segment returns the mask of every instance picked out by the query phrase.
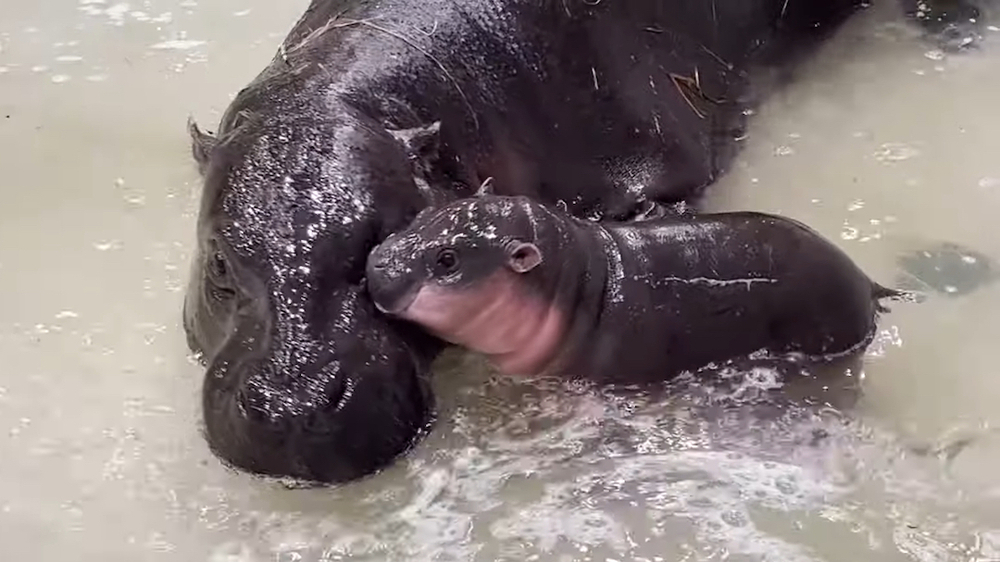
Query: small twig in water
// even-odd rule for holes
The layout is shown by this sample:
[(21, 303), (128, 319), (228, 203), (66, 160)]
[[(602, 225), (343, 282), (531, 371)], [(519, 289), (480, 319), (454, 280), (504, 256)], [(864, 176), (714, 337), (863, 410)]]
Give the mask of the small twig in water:
[(725, 60), (706, 46), (702, 45), (701, 44), (701, 48), (718, 62), (729, 70), (734, 69), (733, 65)]
[(704, 119), (705, 115), (694, 103), (687, 90), (689, 89), (698, 87), (696, 81), (688, 77), (682, 76), (674, 73), (670, 73), (670, 78), (674, 84), (681, 96), (691, 109), (699, 118)]
[(475, 194), (477, 197), (491, 193), (492, 193), (492, 184), (494, 179), (491, 175), (483, 181), (478, 189)]
[(418, 32), (427, 37), (431, 37), (437, 32), (439, 24), (438, 20), (435, 19), (432, 29), (429, 31), (425, 31), (413, 25), (413, 29)]
[(669, 74), (670, 77), (681, 96), (698, 117), (704, 119), (706, 114), (695, 105), (693, 97), (710, 104), (720, 104), (721, 100), (710, 98), (704, 91), (700, 83), (700, 74), (696, 66), (693, 78), (684, 76), (674, 73)]

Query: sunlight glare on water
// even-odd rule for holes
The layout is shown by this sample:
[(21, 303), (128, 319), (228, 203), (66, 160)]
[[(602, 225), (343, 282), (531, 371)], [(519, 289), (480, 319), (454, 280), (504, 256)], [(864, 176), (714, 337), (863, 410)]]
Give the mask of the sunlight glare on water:
[(839, 244), (881, 283), (894, 283), (898, 255), (916, 255), (922, 281), (942, 287), (921, 304), (893, 304), (861, 368), (853, 366), (846, 376), (781, 383), (774, 372), (758, 369), (698, 383), (682, 380), (661, 392), (599, 391), (583, 385), (496, 377), (477, 358), (448, 353), (439, 363), (440, 422), (411, 455), (377, 476), (334, 490), (292, 490), (225, 469), (210, 455), (199, 432), (200, 369), (187, 351), (179, 321), (200, 190), (183, 125), (190, 112), (211, 130), (231, 97), (262, 69), (306, 5), (306, 1), (83, 0), (58, 3), (8, 3), (0, 26), (0, 140), (5, 196), (0, 212), (0, 522), (0, 548), (5, 560), (324, 561), (688, 561), (711, 560), (986, 562), (1000, 558), (1000, 447), (996, 358), (1000, 289), (953, 277), (932, 250), (950, 243), (969, 250), (954, 260), (968, 266), (1000, 257), (994, 222), (1000, 199), (1000, 113), (994, 109), (1000, 88), (998, 41), (959, 57), (937, 52), (872, 11), (848, 27), (796, 86), (759, 109), (737, 166), (710, 194), (710, 208), (778, 211), (805, 221)]

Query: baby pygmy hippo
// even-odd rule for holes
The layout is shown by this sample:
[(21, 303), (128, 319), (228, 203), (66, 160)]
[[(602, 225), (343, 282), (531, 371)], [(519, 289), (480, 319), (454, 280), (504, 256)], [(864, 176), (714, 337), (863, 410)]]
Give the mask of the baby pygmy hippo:
[(785, 217), (755, 212), (682, 215), (638, 222), (600, 223), (583, 220), (527, 198), (487, 194), (422, 211), (406, 229), (392, 235), (370, 252), (366, 272), (368, 289), (376, 306), (385, 313), (417, 323), (440, 338), (486, 355), (501, 371), (517, 375), (554, 375), (621, 383), (662, 381), (678, 374), (761, 351), (773, 354), (800, 354), (816, 359), (830, 359), (864, 349), (874, 336), (881, 298), (903, 296), (872, 281), (842, 250), (805, 225)]

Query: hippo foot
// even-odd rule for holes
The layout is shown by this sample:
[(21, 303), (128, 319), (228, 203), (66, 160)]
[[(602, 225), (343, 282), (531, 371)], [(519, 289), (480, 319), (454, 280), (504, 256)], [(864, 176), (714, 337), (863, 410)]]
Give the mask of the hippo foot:
[(901, 271), (896, 280), (897, 286), (905, 290), (933, 292), (952, 297), (956, 297), (966, 295), (1000, 278), (1000, 268), (995, 260), (985, 255), (953, 243), (941, 243), (936, 246), (899, 255), (896, 261)]

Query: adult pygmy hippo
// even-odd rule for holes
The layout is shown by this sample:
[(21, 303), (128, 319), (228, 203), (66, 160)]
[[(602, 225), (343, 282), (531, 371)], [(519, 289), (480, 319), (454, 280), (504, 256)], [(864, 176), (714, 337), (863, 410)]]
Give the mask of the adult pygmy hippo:
[(678, 216), (639, 222), (620, 223), (584, 221), (527, 198), (485, 195), (422, 211), (408, 228), (385, 239), (369, 256), (366, 274), (369, 291), (378, 309), (419, 324), (442, 339), (488, 355), (501, 370), (514, 374), (576, 376), (603, 382), (654, 381), (759, 351), (830, 358), (862, 349), (874, 334), (880, 298), (901, 295), (872, 282), (842, 250), (800, 222), (770, 214), (742, 212)]
[[(626, 219), (641, 210), (693, 198), (726, 168), (752, 94), (764, 94), (755, 77), (786, 68), (835, 29), (862, 0), (493, 0), (314, 0), (265, 70), (233, 100), (214, 136), (191, 124), (194, 155), (205, 180), (183, 322), (192, 348), (201, 352), (206, 366), (202, 406), (207, 443), (219, 459), (246, 471), (318, 482), (341, 482), (367, 475), (387, 465), (417, 439), (432, 418), (433, 398), (426, 381), (430, 363), (444, 344), (412, 326), (377, 313), (363, 286), (368, 251), (390, 234), (405, 227), (422, 208), (471, 194), (486, 177), (494, 177), (498, 194), (520, 194), (551, 203), (564, 200), (574, 215)], [(967, 0), (922, 0), (919, 18), (960, 21)]]

